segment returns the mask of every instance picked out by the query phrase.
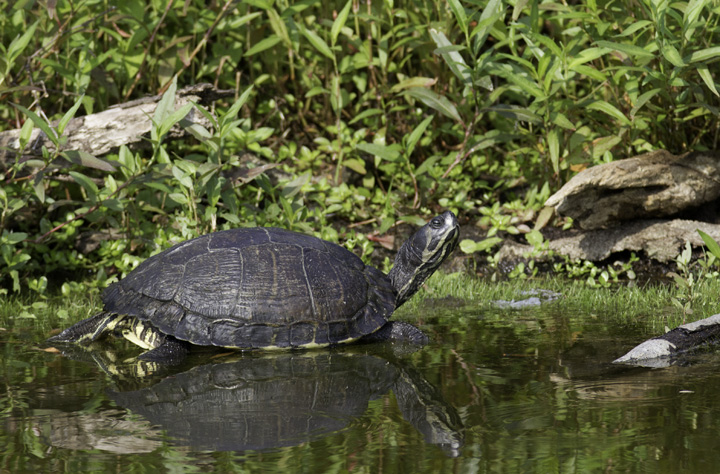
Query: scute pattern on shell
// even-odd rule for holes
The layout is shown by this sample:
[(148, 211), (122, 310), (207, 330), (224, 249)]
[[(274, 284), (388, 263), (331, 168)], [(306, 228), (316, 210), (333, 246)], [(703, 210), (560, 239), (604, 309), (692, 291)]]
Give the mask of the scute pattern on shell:
[(385, 324), (395, 308), (395, 293), (387, 276), (374, 268), (365, 266), (357, 256), (342, 247), (313, 237), (273, 228), (250, 228), (216, 232), (177, 245), (146, 260), (124, 279), (108, 288), (102, 297), (107, 311), (136, 317), (149, 322), (162, 332), (196, 344), (238, 348), (297, 347), (345, 342), (370, 334)]

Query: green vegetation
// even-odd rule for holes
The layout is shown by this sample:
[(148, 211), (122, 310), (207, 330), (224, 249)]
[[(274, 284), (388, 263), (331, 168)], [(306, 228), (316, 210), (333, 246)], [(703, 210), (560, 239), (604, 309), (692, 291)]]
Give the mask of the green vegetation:
[[(480, 244), (464, 243), (463, 249), (484, 260), (503, 235), (524, 232), (536, 225), (565, 225), (541, 212), (545, 199), (578, 169), (661, 147), (673, 152), (717, 148), (720, 129), (717, 66), (720, 56), (720, 8), (709, 0), (670, 3), (655, 0), (559, 2), (444, 1), (326, 2), (315, 1), (167, 2), (130, 0), (115, 6), (102, 1), (40, 3), (20, 0), (0, 11), (0, 131), (21, 127), (20, 142), (25, 158), (11, 154), (0, 163), (0, 293), (46, 293), (48, 285), (89, 278), (97, 288), (131, 270), (140, 260), (174, 243), (210, 231), (238, 226), (275, 225), (308, 232), (349, 246), (367, 258), (374, 246), (369, 230), (383, 236), (399, 222), (417, 223), (443, 208), (457, 212), (466, 226), (477, 225), (488, 239)], [(39, 128), (57, 145), (65, 140), (66, 125), (72, 116), (100, 111), (123, 101), (164, 92), (146, 148), (122, 148), (100, 159), (80, 153), (34, 150), (28, 140), (32, 128)], [(237, 99), (200, 109), (214, 126), (192, 128), (193, 140), (171, 142), (166, 134), (189, 110), (170, 107), (175, 88), (203, 81), (237, 91)], [(271, 179), (266, 172), (238, 182), (232, 172), (251, 166), (240, 159), (247, 151), (280, 172)], [(79, 251), (80, 240), (102, 234), (92, 250)], [(600, 271), (591, 277), (606, 285), (615, 277)], [(543, 239), (531, 231), (527, 239), (540, 245)], [(534, 268), (520, 268), (516, 276), (534, 274)]]
[[(589, 286), (584, 281), (541, 277), (530, 281), (515, 279), (499, 282), (478, 279), (470, 275), (459, 273), (448, 274), (438, 273), (430, 278), (416, 296), (397, 311), (395, 318), (415, 322), (419, 315), (430, 315), (426, 308), (436, 299), (443, 303), (438, 309), (442, 312), (470, 310), (475, 314), (506, 314), (508, 310), (500, 308), (494, 302), (527, 299), (525, 292), (537, 289), (550, 290), (563, 296), (545, 305), (560, 313), (595, 315), (599, 310), (616, 324), (640, 321), (646, 322), (649, 332), (662, 333), (665, 327), (672, 327), (685, 322), (686, 313), (676, 308), (677, 302), (688, 300), (686, 286), (679, 284), (637, 286), (639, 285)], [(93, 315), (100, 309), (99, 288), (88, 290), (83, 284), (64, 285), (61, 294), (35, 299), (13, 296), (6, 298), (0, 306), (0, 326), (10, 339), (22, 338), (41, 339), (52, 331)], [(692, 319), (701, 319), (717, 313), (716, 295), (720, 293), (720, 280), (717, 276), (694, 279), (691, 309)], [(517, 312), (535, 313), (538, 307), (530, 307)]]

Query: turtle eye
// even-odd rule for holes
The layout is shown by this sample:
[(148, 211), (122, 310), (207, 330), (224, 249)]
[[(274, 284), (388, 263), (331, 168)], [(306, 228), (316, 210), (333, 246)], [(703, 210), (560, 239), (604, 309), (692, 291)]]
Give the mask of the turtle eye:
[(437, 229), (441, 228), (443, 224), (443, 220), (441, 218), (437, 217), (431, 220), (430, 225), (432, 228)]

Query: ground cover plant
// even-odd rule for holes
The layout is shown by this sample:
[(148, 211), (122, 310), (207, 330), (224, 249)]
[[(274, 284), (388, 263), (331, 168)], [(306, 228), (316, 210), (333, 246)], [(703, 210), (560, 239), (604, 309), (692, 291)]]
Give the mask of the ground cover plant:
[[(718, 80), (720, 4), (707, 0), (671, 3), (666, 1), (418, 1), (348, 2), (194, 1), (74, 1), (40, 2), (20, 0), (0, 9), (0, 130), (20, 129), (20, 153), (5, 150), (0, 159), (0, 293), (43, 292), (68, 280), (83, 280), (99, 287), (131, 270), (140, 260), (174, 243), (210, 231), (245, 225), (277, 225), (344, 243), (366, 259), (403, 222), (415, 224), (444, 208), (455, 211), (465, 226), (478, 226), (486, 240), (478, 244), (466, 242), (462, 250), (486, 259), (502, 235), (523, 233), (537, 241), (530, 228), (560, 224), (542, 209), (545, 199), (576, 172), (588, 166), (663, 147), (673, 153), (717, 148), (720, 133)], [(145, 148), (121, 148), (102, 158), (34, 148), (27, 141), (32, 128), (38, 128), (59, 145), (70, 117), (99, 111), (127, 100), (165, 93)], [(168, 106), (177, 87), (201, 82), (237, 91), (236, 97), (201, 109), (213, 126), (193, 129), (193, 140), (170, 142), (166, 134), (185, 114)], [(242, 181), (232, 179), (233, 172), (254, 166), (269, 170)]]

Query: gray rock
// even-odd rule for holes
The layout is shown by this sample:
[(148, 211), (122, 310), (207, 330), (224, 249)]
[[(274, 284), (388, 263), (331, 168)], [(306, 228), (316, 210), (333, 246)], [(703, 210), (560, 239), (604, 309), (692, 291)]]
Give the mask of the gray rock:
[[(632, 222), (610, 229), (582, 231), (549, 241), (549, 251), (575, 259), (594, 261), (601, 261), (607, 259), (614, 253), (625, 251), (644, 252), (645, 256), (661, 262), (671, 261), (680, 253), (687, 240), (694, 247), (700, 247), (704, 244), (697, 230), (704, 231), (716, 240), (720, 241), (720, 225), (680, 219), (670, 220), (661, 220), (657, 219)], [(500, 261), (512, 261), (532, 254), (533, 247), (509, 241), (503, 245), (498, 255)], [(546, 259), (549, 255), (546, 250), (539, 255), (533, 255), (537, 259)]]
[(550, 290), (538, 289), (534, 289), (520, 292), (520, 295), (529, 297), (523, 299), (507, 301), (508, 300), (497, 300), (492, 302), (493, 305), (502, 309), (522, 309), (540, 306), (541, 304), (553, 301), (561, 297), (561, 294)]
[(663, 150), (659, 150), (635, 157), (591, 167), (577, 174), (546, 202), (546, 206), (554, 207), (559, 215), (572, 217), (582, 229), (595, 229), (608, 228), (625, 221), (671, 216), (689, 208), (697, 207), (717, 199), (720, 195), (720, 152), (692, 152), (677, 156)]
[(637, 346), (621, 357), (613, 361), (613, 363), (635, 365), (650, 367), (663, 367), (669, 365), (673, 357), (710, 345), (720, 343), (720, 313), (705, 319), (682, 325), (660, 336), (645, 341)]

